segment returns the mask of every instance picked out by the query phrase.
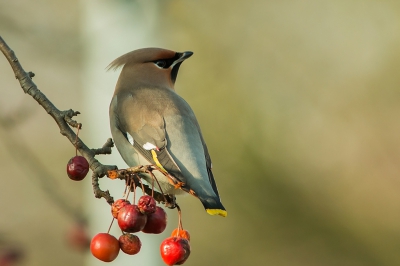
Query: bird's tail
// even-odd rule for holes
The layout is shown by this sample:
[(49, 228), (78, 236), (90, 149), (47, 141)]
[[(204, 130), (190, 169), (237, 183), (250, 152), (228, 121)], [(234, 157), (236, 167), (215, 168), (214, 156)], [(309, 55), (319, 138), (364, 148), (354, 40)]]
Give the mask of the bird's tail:
[(219, 215), (225, 217), (227, 216), (227, 212), (225, 208), (222, 204), (218, 197), (200, 197), (199, 195), (199, 198), (208, 214), (213, 215)]

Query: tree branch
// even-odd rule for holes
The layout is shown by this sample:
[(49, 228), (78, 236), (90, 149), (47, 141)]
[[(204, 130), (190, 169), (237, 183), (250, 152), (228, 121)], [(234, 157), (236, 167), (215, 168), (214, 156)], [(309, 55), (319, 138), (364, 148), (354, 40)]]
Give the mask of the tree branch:
[(93, 149), (92, 150), (95, 154), (96, 155), (102, 154), (107, 155), (105, 154), (110, 154), (112, 153), (112, 149), (110, 148), (114, 147), (114, 144), (111, 138), (108, 138), (106, 142), (102, 147), (103, 148)]
[[(51, 101), (40, 91), (32, 80), (34, 73), (25, 71), (21, 65), (13, 50), (8, 46), (0, 35), (0, 49), (13, 69), (15, 76), (18, 80), (23, 91), (33, 97), (55, 121), (60, 129), (60, 133), (66, 137), (77, 149), (82, 156), (88, 161), (90, 169), (93, 171), (92, 180), (93, 191), (96, 198), (105, 198), (110, 205), (114, 201), (107, 189), (105, 192), (100, 189), (98, 179), (111, 173), (114, 177), (117, 173), (119, 179), (124, 179), (128, 182), (132, 182), (137, 186), (142, 187), (141, 181), (132, 177), (135, 176), (140, 177), (140, 173), (147, 173), (151, 175), (153, 170), (158, 170), (152, 166), (141, 166), (134, 168), (130, 168), (123, 172), (125, 170), (117, 170), (117, 166), (113, 165), (103, 165), (94, 157), (99, 154), (110, 154), (113, 146), (112, 139), (108, 139), (101, 149), (89, 149), (82, 140), (77, 137), (71, 127), (81, 128), (81, 124), (71, 118), (78, 115), (79, 111), (69, 110), (61, 111), (55, 107)], [(144, 193), (153, 194), (155, 199), (160, 202), (165, 202), (168, 207), (175, 208), (175, 198), (156, 191), (151, 191), (148, 186), (143, 186), (145, 189)], [(171, 177), (174, 182), (175, 180)]]
[(78, 127), (79, 123), (72, 119), (72, 118), (80, 113), (72, 110), (61, 111), (55, 107), (41, 91), (37, 87), (31, 78), (34, 74), (30, 72), (25, 72), (14, 52), (5, 42), (0, 35), (0, 49), (7, 59), (11, 66), (17, 79), (20, 83), (21, 87), (25, 93), (33, 97), (55, 121), (59, 127), (61, 134), (68, 138), (69, 141), (76, 146), (79, 152), (88, 160), (90, 168), (100, 177), (104, 176), (109, 170), (118, 168), (114, 166), (101, 165), (94, 157), (95, 153), (84, 144), (80, 139), (76, 142), (76, 135), (69, 125), (73, 127)]
[[(80, 221), (85, 220), (83, 214), (79, 211), (71, 206), (67, 198), (62, 196), (53, 175), (48, 171), (46, 166), (40, 161), (35, 152), (28, 147), (22, 138), (17, 133), (12, 131), (12, 127), (17, 125), (15, 124), (20, 121), (18, 118), (20, 114), (25, 112), (18, 109), (16, 115), (18, 116), (7, 116), (9, 117), (0, 116), (0, 138), (5, 146), (5, 148), (9, 153), (19, 164), (21, 170), (26, 172), (27, 176), (36, 177), (39, 185), (46, 194), (51, 198), (53, 203), (57, 204), (64, 212), (74, 219)], [(25, 113), (25, 117), (29, 117), (29, 113)], [(48, 178), (43, 179), (44, 175)]]

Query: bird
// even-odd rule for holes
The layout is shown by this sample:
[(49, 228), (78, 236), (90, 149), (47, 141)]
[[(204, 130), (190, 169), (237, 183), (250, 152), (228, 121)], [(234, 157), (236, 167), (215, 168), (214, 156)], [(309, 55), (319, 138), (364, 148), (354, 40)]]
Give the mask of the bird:
[[(160, 171), (156, 171), (155, 175), (160, 184), (162, 192), (166, 194), (178, 195), (188, 193), (197, 197), (208, 214), (213, 215), (227, 216), (227, 212), (221, 201), (215, 180), (213, 175), (211, 159), (198, 122), (192, 109), (189, 105), (175, 90), (175, 83), (179, 69), (183, 61), (192, 56), (193, 52), (177, 52), (161, 48), (142, 48), (127, 53), (117, 58), (109, 64), (108, 70), (122, 69), (116, 85), (109, 109), (110, 125), (111, 133), (116, 147), (121, 156), (128, 166), (133, 167), (139, 165), (157, 165)], [(149, 184), (153, 180), (148, 174), (143, 177)], [(172, 176), (176, 182), (171, 182), (167, 175)]]

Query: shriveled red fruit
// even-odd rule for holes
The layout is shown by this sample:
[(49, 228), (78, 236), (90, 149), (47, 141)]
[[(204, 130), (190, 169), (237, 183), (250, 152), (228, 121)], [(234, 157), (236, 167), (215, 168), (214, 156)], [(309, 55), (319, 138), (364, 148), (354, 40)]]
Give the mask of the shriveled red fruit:
[(146, 224), (147, 220), (147, 216), (146, 215), (141, 213), (137, 205), (127, 205), (121, 209), (120, 210), (118, 214), (118, 224), (121, 229), (125, 232), (132, 233), (138, 232), (142, 230)]
[(162, 242), (160, 248), (161, 256), (164, 262), (168, 265), (180, 265), (184, 263), (186, 261), (190, 254), (190, 246), (189, 241), (183, 238), (177, 237), (169, 237)]
[(130, 202), (124, 199), (118, 199), (112, 204), (111, 209), (112, 216), (115, 218), (118, 218), (118, 214), (120, 210), (121, 209), (127, 205), (130, 205)]
[(156, 202), (154, 198), (148, 195), (141, 196), (138, 202), (138, 206), (141, 212), (145, 214), (147, 214), (154, 213), (156, 210)]
[(189, 242), (190, 240), (190, 235), (188, 231), (183, 229), (180, 229), (178, 234), (178, 228), (177, 228), (173, 230), (171, 234), (171, 237), (180, 237), (188, 240)]
[(134, 255), (138, 253), (140, 251), (141, 247), (141, 243), (140, 239), (136, 235), (130, 234), (124, 234), (119, 237), (120, 249), (125, 253), (129, 255)]
[(91, 242), (90, 249), (93, 256), (102, 261), (106, 262), (110, 262), (114, 260), (118, 255), (120, 250), (119, 241), (113, 236), (107, 233), (100, 233), (93, 237), (93, 238)]
[(165, 230), (167, 222), (167, 217), (166, 213), (163, 208), (157, 206), (155, 212), (147, 215), (147, 222), (142, 231), (145, 233), (159, 234), (163, 232)]
[(67, 173), (70, 179), (77, 181), (83, 180), (87, 174), (89, 170), (89, 165), (86, 159), (82, 156), (75, 156), (70, 159), (67, 165)]

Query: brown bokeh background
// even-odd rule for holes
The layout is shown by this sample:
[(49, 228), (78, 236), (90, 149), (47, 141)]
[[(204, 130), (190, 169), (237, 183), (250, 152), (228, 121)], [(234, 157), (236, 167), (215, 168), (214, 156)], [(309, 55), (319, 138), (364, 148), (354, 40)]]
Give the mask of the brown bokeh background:
[[(181, 51), (192, 50), (195, 55), (182, 65), (176, 86), (177, 91), (187, 100), (196, 113), (212, 157), (215, 174), (221, 195), (229, 214), (227, 218), (207, 216), (196, 199), (189, 197), (180, 200), (184, 213), (184, 225), (192, 234), (192, 255), (185, 265), (364, 265), (398, 265), (400, 260), (400, 182), (398, 162), (400, 158), (400, 77), (400, 4), (394, 1), (229, 1), (151, 1), (157, 5), (153, 45)], [(0, 240), (18, 243), (26, 252), (25, 265), (83, 265), (85, 256), (64, 246), (64, 235), (73, 219), (44, 193), (37, 177), (28, 174), (23, 161), (30, 158), (14, 156), (7, 150), (8, 134), (18, 136), (23, 144), (34, 150), (57, 184), (54, 189), (66, 197), (71, 205), (79, 211), (84, 193), (92, 193), (89, 179), (81, 183), (70, 182), (65, 176), (65, 164), (75, 150), (60, 134), (53, 120), (20, 89), (4, 57), (0, 62), (0, 115), (11, 115), (22, 106), (29, 110), (29, 117), (13, 128), (0, 128), (0, 165), (3, 181), (0, 188), (2, 216), (0, 220)], [(86, 105), (82, 96), (81, 70), (87, 49), (80, 29), (84, 22), (78, 1), (60, 1), (40, 0), (33, 4), (25, 0), (0, 2), (0, 34), (16, 52), (25, 69), (36, 73), (35, 84), (61, 109), (81, 109)], [(114, 1), (115, 5), (126, 6), (125, 11), (138, 8), (136, 1)], [(153, 254), (158, 257), (158, 245)]]

